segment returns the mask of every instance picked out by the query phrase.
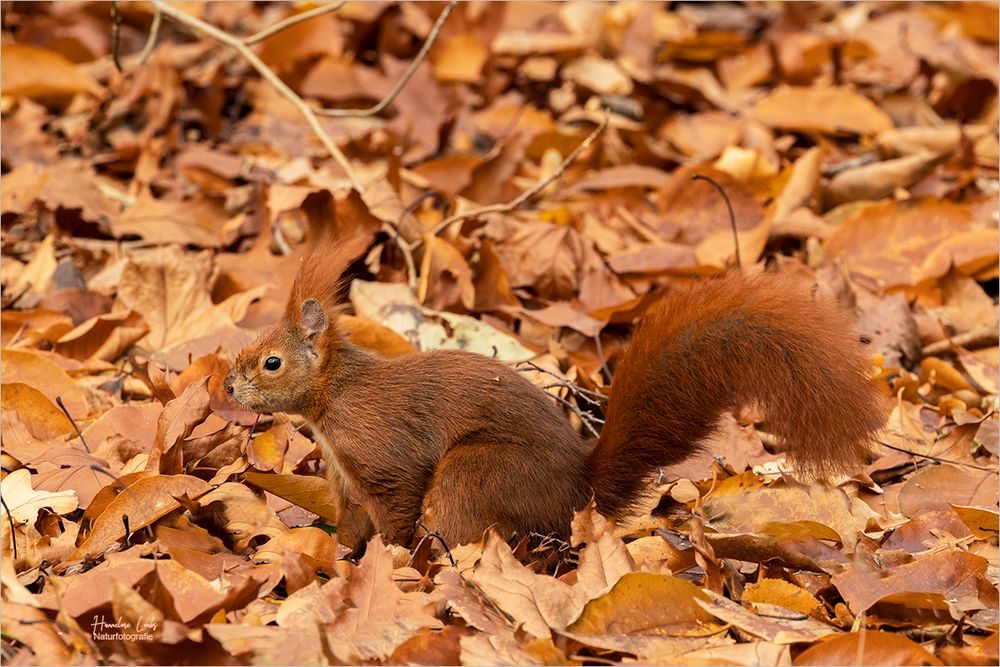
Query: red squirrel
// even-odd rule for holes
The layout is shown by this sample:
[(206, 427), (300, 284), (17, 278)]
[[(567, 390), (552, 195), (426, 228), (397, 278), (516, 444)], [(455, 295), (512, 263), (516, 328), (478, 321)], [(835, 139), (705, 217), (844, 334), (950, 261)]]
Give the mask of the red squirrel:
[(352, 344), (338, 329), (337, 288), (342, 265), (327, 258), (306, 260), (296, 276), (283, 317), (240, 353), (223, 386), (239, 402), (257, 411), (298, 413), (310, 422), (330, 469), (337, 472), (338, 531), (344, 544), (359, 546), (377, 529), (388, 541), (410, 547), (419, 524), (452, 545), (477, 541), (489, 527), (505, 537), (535, 533), (568, 536), (572, 516), (593, 498), (600, 513), (613, 518), (624, 516), (643, 494), (649, 477), (661, 466), (678, 463), (693, 453), (723, 413), (748, 404), (762, 408), (770, 430), (783, 441), (789, 460), (800, 469), (822, 474), (851, 469), (865, 458), (873, 433), (884, 424), (882, 395), (865, 373), (866, 355), (852, 331), (850, 317), (833, 302), (815, 295), (793, 278), (768, 273), (750, 277), (737, 273), (668, 292), (649, 309), (635, 330), (614, 374), (604, 427), (596, 444), (589, 448), (548, 395), (508, 366), (484, 356), (456, 350), (436, 350), (386, 358)]

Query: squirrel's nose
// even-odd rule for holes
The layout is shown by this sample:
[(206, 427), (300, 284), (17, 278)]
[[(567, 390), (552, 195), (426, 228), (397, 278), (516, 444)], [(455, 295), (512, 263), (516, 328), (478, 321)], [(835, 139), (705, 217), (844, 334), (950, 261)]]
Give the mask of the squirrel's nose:
[(228, 394), (232, 395), (234, 391), (233, 380), (234, 380), (232, 370), (226, 377), (223, 384), (225, 390)]

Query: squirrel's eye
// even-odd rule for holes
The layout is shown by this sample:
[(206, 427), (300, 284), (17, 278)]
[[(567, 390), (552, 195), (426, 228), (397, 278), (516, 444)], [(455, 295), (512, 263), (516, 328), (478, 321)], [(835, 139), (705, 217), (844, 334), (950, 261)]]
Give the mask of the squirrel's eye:
[(263, 368), (268, 371), (275, 371), (279, 369), (281, 365), (281, 359), (274, 356), (270, 356), (264, 361)]

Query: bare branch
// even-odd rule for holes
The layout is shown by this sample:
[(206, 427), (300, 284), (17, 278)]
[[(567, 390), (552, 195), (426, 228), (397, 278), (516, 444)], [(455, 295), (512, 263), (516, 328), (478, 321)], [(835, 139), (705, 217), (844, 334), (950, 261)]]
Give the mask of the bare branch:
[(727, 207), (729, 215), (730, 224), (734, 239), (735, 261), (737, 269), (742, 269), (742, 264), (739, 240), (734, 211), (730, 199), (720, 184), (710, 177), (696, 173), (691, 176), (692, 180), (702, 180), (707, 182), (719, 192)]
[(11, 541), (13, 552), (13, 558), (16, 560), (18, 556), (16, 540), (15, 527), (11, 513), (5, 501), (0, 496), (0, 502), (7, 515), (11, 537)]
[(55, 401), (58, 407), (61, 409), (68, 419), (76, 432), (78, 437), (87, 453), (92, 453), (79, 427), (65, 405), (60, 396), (56, 396)]
[[(432, 229), (428, 234), (436, 235), (447, 229), (457, 222), (487, 214), (496, 213), (506, 213), (517, 209), (561, 177), (570, 164), (585, 150), (589, 147), (598, 136), (608, 127), (610, 117), (606, 116), (603, 120), (582, 143), (568, 155), (554, 172), (510, 202), (485, 206), (473, 209), (453, 215), (444, 220)], [(413, 248), (418, 247), (423, 240), (419, 239), (414, 241)]]
[(438, 17), (422, 47), (394, 87), (387, 96), (373, 106), (366, 109), (315, 109), (316, 113), (324, 116), (337, 117), (364, 117), (376, 115), (392, 103), (413, 76), (416, 70), (429, 51), (448, 16), (457, 4), (458, 0), (451, 0)]
[(117, 0), (112, 0), (110, 6), (112, 21), (111, 27), (112, 41), (111, 47), (112, 59), (116, 68), (119, 72), (123, 71), (120, 55), (120, 42), (121, 26), (122, 20)]
[(995, 470), (995, 467), (986, 467), (931, 455), (918, 452), (901, 447), (895, 446), (878, 439), (879, 444), (892, 450), (941, 463), (945, 463), (960, 466), (966, 467), (989, 472)]
[(309, 105), (274, 73), (263, 61), (238, 38), (161, 0), (152, 0), (153, 5), (168, 16), (189, 29), (202, 32), (218, 42), (236, 51), (274, 88), (294, 106), (305, 118), (310, 127), (328, 152), (343, 170), (355, 189), (362, 193), (363, 187), (358, 177), (342, 152), (319, 122), (318, 118)]
[(157, 41), (162, 21), (162, 13), (158, 6), (154, 6), (154, 17), (150, 28), (150, 32), (146, 42), (142, 50), (138, 56), (138, 65), (142, 65), (146, 63), (154, 48)]
[(342, 0), (329, 4), (323, 4), (310, 10), (293, 15), (275, 23), (241, 40), (244, 44), (249, 46), (261, 41), (291, 26), (296, 24), (324, 14), (333, 12), (338, 10), (346, 4), (346, 0)]

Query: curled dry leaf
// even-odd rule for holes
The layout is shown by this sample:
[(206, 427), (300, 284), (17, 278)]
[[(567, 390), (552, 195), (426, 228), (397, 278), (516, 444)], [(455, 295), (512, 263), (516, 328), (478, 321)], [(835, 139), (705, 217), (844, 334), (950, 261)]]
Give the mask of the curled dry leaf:
[(938, 165), (948, 158), (951, 153), (936, 153), (925, 151), (916, 154), (863, 166), (843, 171), (837, 174), (824, 189), (824, 199), (827, 206), (832, 207), (845, 203), (858, 200), (876, 200), (891, 196), (899, 188), (908, 188), (929, 174)]
[(705, 590), (708, 599), (698, 598), (695, 601), (700, 607), (714, 616), (754, 636), (781, 644), (814, 641), (840, 632), (837, 628), (813, 618), (804, 613), (787, 609), (780, 606), (764, 603), (753, 605), (758, 609), (756, 613), (720, 595)]
[(85, 393), (69, 375), (50, 360), (35, 352), (4, 348), (0, 353), (0, 362), (4, 383), (23, 383), (35, 389), (55, 404), (55, 400), (58, 396), (74, 418), (80, 419), (90, 414), (89, 402)]
[(265, 474), (254, 472), (248, 472), (243, 475), (250, 484), (274, 494), (335, 523), (338, 518), (335, 497), (329, 483), (323, 478), (312, 476), (285, 474)]
[[(24, 383), (5, 381), (0, 390), (2, 398), (2, 409), (14, 413), (27, 429), (31, 436), (40, 440), (47, 440), (73, 432), (72, 423), (56, 405), (38, 390)], [(5, 443), (9, 451), (10, 441)]]
[(153, 523), (162, 517), (180, 507), (177, 497), (197, 498), (209, 490), (209, 485), (201, 479), (185, 475), (157, 475), (142, 477), (120, 490), (117, 495), (94, 520), (92, 532), (78, 548), (77, 553), (79, 557), (95, 557), (103, 553), (107, 547), (125, 536), (125, 526), (123, 519), (127, 518), (130, 531), (135, 532)]
[(25, 468), (21, 468), (5, 476), (0, 484), (1, 490), (6, 506), (4, 512), (9, 514), (10, 518), (16, 523), (25, 524), (34, 522), (40, 510), (44, 508), (59, 514), (66, 514), (76, 509), (78, 505), (76, 494), (73, 490), (55, 492), (43, 491), (37, 491), (32, 488), (30, 472)]

